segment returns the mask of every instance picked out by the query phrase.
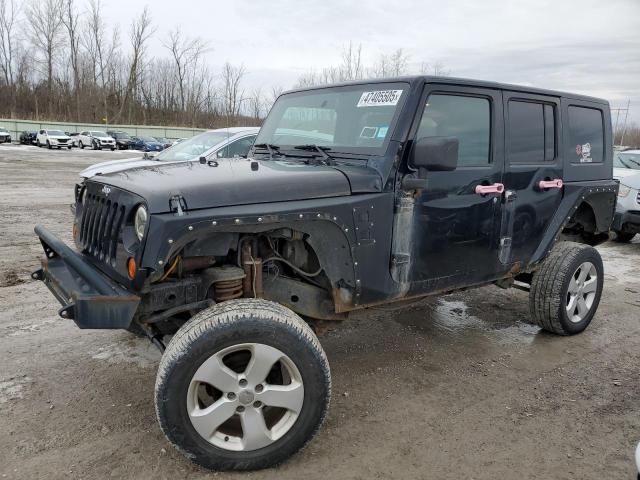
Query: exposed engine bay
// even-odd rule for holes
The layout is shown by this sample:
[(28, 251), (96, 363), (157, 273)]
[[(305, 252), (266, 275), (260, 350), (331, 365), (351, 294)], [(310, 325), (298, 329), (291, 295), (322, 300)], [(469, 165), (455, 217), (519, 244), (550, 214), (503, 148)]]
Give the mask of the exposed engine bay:
[(317, 256), (306, 240), (304, 233), (288, 228), (282, 228), (277, 230), (256, 234), (224, 233), (189, 243), (171, 257), (161, 275), (156, 275), (142, 291), (142, 302), (134, 320), (150, 334), (171, 334), (195, 313), (214, 304), (238, 298), (266, 298), (285, 305), (309, 320), (340, 320), (346, 318), (346, 314), (335, 313), (331, 283), (325, 274)]

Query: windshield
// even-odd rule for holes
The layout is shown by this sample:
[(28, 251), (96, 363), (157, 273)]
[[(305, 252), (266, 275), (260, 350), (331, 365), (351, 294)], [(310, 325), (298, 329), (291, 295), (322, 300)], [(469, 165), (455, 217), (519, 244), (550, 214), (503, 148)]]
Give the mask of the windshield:
[(619, 168), (627, 168), (636, 170), (640, 170), (640, 154), (632, 153), (619, 153), (614, 156), (614, 167)]
[(156, 139), (152, 137), (148, 136), (139, 136), (141, 137), (137, 137), (144, 142), (156, 142)]
[(155, 159), (161, 161), (175, 161), (196, 159), (221, 142), (234, 135), (223, 131), (217, 132), (205, 132), (185, 140), (174, 145), (156, 156)]
[(375, 84), (325, 88), (286, 94), (278, 98), (255, 141), (256, 145), (265, 143), (279, 146), (284, 149), (311, 144), (330, 148), (332, 152), (339, 153), (382, 154), (395, 125), (397, 116), (401, 109), (406, 97), (404, 93), (408, 86), (406, 83), (377, 83)]
[(115, 138), (119, 139), (126, 140), (130, 139), (130, 137), (127, 133), (119, 132), (118, 133), (114, 133), (111, 135)]
[(0, 128), (0, 132), (7, 133), (8, 131), (8, 130), (4, 128)]
[(95, 137), (101, 138), (102, 137), (108, 137), (108, 136), (105, 132), (97, 131), (91, 131), (91, 135)]
[(65, 136), (65, 133), (59, 130), (48, 130), (47, 133), (49, 135), (61, 136)]

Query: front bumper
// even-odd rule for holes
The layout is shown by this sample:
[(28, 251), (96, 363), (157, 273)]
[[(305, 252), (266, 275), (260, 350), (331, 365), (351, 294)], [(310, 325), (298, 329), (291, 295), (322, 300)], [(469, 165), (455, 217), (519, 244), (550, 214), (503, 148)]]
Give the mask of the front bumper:
[(617, 231), (622, 231), (632, 233), (640, 233), (640, 211), (629, 211), (625, 212), (616, 212), (614, 218), (611, 229)]
[(42, 268), (32, 273), (32, 278), (43, 281), (62, 306), (58, 313), (63, 319), (72, 319), (80, 329), (125, 329), (129, 327), (140, 302), (139, 297), (107, 277), (89, 263), (79, 254), (42, 226), (38, 225), (34, 228), (43, 246), (46, 258), (42, 260)]

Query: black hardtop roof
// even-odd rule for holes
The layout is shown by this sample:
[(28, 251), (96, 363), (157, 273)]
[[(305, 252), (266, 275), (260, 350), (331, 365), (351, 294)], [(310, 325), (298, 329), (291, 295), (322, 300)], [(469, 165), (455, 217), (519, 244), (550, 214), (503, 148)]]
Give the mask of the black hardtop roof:
[(435, 83), (453, 85), (458, 85), (491, 88), (526, 93), (562, 97), (609, 105), (607, 100), (600, 98), (572, 93), (533, 87), (495, 82), (465, 78), (423, 75), (416, 75), (412, 76), (406, 76), (383, 78), (378, 78), (366, 79), (295, 89), (290, 90), (283, 93), (289, 93), (306, 91), (332, 87), (367, 84), (397, 82), (406, 82), (412, 84), (418, 82)]

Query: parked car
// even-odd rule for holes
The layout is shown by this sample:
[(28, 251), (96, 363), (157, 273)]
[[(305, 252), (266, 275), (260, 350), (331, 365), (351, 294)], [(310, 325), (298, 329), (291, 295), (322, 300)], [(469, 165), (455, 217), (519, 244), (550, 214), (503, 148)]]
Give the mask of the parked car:
[(71, 138), (62, 131), (58, 130), (50, 129), (52, 130), (45, 129), (41, 129), (38, 133), (36, 137), (36, 145), (39, 147), (45, 146), (50, 149), (55, 147), (59, 149), (64, 148), (72, 149)]
[(70, 136), (72, 145), (74, 147), (78, 147), (78, 140), (80, 133), (78, 132), (73, 132), (68, 136)]
[(616, 212), (613, 223), (612, 229), (616, 234), (615, 239), (621, 242), (626, 242), (631, 241), (636, 234), (640, 232), (640, 150), (629, 150), (621, 152), (614, 152), (613, 172), (614, 178), (618, 179), (620, 183), (616, 208)]
[(126, 150), (131, 148), (132, 141), (131, 137), (128, 133), (121, 131), (107, 131), (107, 134), (114, 138), (116, 143), (116, 148), (119, 150)]
[(11, 143), (12, 140), (10, 132), (6, 129), (4, 128), (0, 128), (0, 143)]
[(76, 141), (79, 148), (83, 149), (86, 147), (90, 147), (96, 150), (107, 148), (111, 149), (112, 151), (116, 149), (116, 144), (115, 139), (104, 132), (100, 131), (83, 131), (78, 136)]
[(135, 150), (139, 150), (145, 152), (159, 152), (164, 149), (164, 145), (156, 140), (154, 137), (148, 136), (132, 136), (131, 141), (130, 148)]
[(163, 137), (154, 137), (157, 142), (162, 144), (164, 149), (171, 147), (173, 144), (173, 142)]
[(86, 178), (101, 174), (111, 173), (133, 168), (158, 165), (158, 162), (167, 163), (176, 163), (196, 160), (203, 156), (207, 159), (240, 156), (246, 157), (260, 128), (257, 127), (235, 127), (237, 128), (218, 129), (205, 132), (185, 140), (160, 153), (151, 158), (139, 158), (115, 160), (92, 165), (80, 173), (81, 177)]
[(36, 143), (37, 132), (35, 131), (22, 131), (19, 137), (19, 140), (20, 144), (27, 145), (32, 145)]
[[(612, 178), (612, 139), (609, 104), (604, 100), (573, 94), (473, 80), (418, 76), (325, 86), (286, 93), (277, 98), (246, 159), (209, 158), (179, 164), (166, 162), (93, 177), (76, 187), (76, 209), (73, 224), (75, 251), (40, 224), (35, 230), (47, 254), (32, 278), (43, 281), (60, 304), (59, 315), (83, 328), (120, 328), (143, 332), (163, 351), (155, 383), (155, 413), (168, 440), (199, 466), (217, 470), (266, 468), (283, 462), (309, 442), (325, 421), (332, 392), (328, 359), (314, 331), (325, 322), (348, 321), (350, 312), (403, 300), (493, 284), (503, 288), (515, 287), (529, 291), (530, 320), (542, 329), (562, 336), (583, 333), (596, 314), (605, 280), (603, 262), (594, 244), (607, 240), (619, 184)], [(166, 151), (175, 157), (180, 149), (190, 158), (205, 151), (197, 136)]]

